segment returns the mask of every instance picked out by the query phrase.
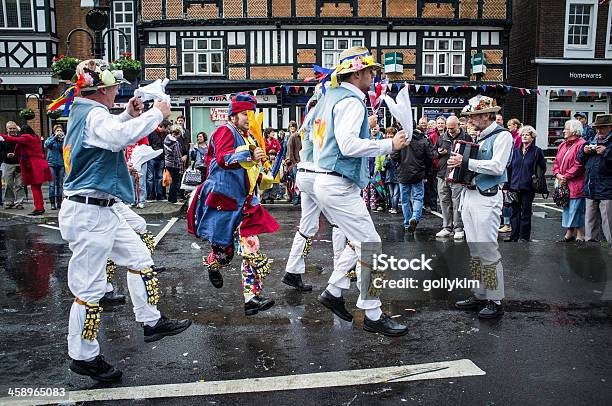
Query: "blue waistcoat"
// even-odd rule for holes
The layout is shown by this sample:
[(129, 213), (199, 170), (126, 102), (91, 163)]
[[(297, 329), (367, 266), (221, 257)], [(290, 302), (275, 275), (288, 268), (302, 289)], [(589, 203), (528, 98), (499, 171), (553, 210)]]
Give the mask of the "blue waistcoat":
[[(502, 132), (498, 132), (488, 137), (483, 142), (479, 142), (480, 146), (478, 150), (477, 160), (492, 160), (494, 144), (498, 136), (503, 136), (504, 133), (511, 137), (510, 133), (506, 130), (499, 126), (497, 126), (492, 132), (503, 130)], [(507, 170), (508, 169), (504, 169), (503, 173), (498, 176), (489, 175), (480, 173), (475, 176), (475, 183), (480, 190), (484, 190), (489, 189), (496, 185), (501, 185), (507, 181)], [(508, 161), (505, 164), (507, 168)]]
[(97, 106), (76, 99), (71, 108), (68, 125), (63, 147), (64, 155), (64, 162), (67, 176), (64, 183), (64, 190), (75, 190), (92, 189), (112, 195), (123, 201), (131, 201), (133, 197), (133, 188), (123, 151), (116, 152), (88, 145), (84, 141), (84, 136), (87, 116), (92, 109)]
[(311, 129), (313, 148), (313, 160), (320, 167), (327, 170), (336, 172), (355, 182), (362, 189), (366, 187), (369, 181), (368, 170), (368, 157), (346, 157), (341, 152), (335, 136), (335, 126), (342, 124), (334, 122), (333, 110), (337, 103), (346, 98), (353, 97), (360, 101), (363, 105), (364, 115), (360, 130), (359, 139), (370, 139), (367, 109), (357, 94), (343, 87), (329, 89), (324, 98), (317, 104), (313, 124)]

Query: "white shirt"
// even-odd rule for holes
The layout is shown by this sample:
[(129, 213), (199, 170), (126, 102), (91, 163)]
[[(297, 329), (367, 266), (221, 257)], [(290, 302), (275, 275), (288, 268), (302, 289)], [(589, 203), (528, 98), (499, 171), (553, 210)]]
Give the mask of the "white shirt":
[[(83, 141), (84, 147), (97, 147), (115, 152), (121, 151), (126, 147), (135, 143), (155, 130), (163, 118), (162, 112), (156, 108), (152, 108), (135, 119), (126, 110), (118, 115), (111, 114), (106, 106), (96, 101), (78, 97), (79, 102), (95, 105), (87, 117)], [(116, 197), (94, 189), (68, 190), (64, 188), (64, 194), (68, 196), (79, 195), (93, 197), (101, 199), (111, 199)]]
[(344, 81), (341, 86), (351, 91), (357, 95), (359, 100), (353, 97), (346, 98), (337, 103), (333, 110), (334, 120), (334, 130), (337, 143), (342, 154), (348, 157), (374, 157), (391, 153), (393, 149), (392, 139), (375, 140), (373, 139), (360, 139), (359, 137), (365, 113), (365, 105), (364, 101), (366, 96), (362, 91), (355, 86)]
[[(491, 160), (485, 160), (469, 159), (468, 164), (468, 169), (475, 172), (489, 175), (498, 176), (502, 175), (508, 164), (511, 156), (513, 144), (513, 140), (512, 136), (507, 130), (498, 134), (493, 145), (493, 154)], [(479, 134), (479, 140), (492, 132), (497, 127), (497, 123), (493, 123)]]

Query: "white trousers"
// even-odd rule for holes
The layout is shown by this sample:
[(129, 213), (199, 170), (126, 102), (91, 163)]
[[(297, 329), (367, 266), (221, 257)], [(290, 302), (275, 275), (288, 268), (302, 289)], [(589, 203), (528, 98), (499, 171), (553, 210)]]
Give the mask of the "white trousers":
[[(127, 267), (134, 270), (143, 270), (153, 266), (153, 261), (145, 244), (128, 224), (118, 207), (103, 207), (64, 200), (59, 215), (59, 223), (62, 236), (68, 243), (73, 254), (68, 265), (68, 286), (75, 297), (88, 303), (98, 303), (105, 292), (106, 282), (106, 260), (110, 257), (117, 265)], [(91, 359), (100, 353), (98, 340), (85, 340), (81, 338), (86, 316), (86, 307), (73, 302), (70, 313), (68, 339), (68, 352), (71, 359), (82, 360)], [(161, 316), (156, 306), (147, 304), (147, 294), (143, 280), (139, 275), (127, 273), (127, 282), (137, 322), (152, 322), (158, 320)]]
[(503, 202), (503, 197), (501, 189), (495, 196), (484, 196), (477, 190), (470, 190), (466, 188), (463, 192), (461, 200), (461, 216), (463, 221), (465, 236), (470, 252), (471, 257), (479, 258), (481, 262), (481, 268), (495, 264), (496, 270), (497, 289), (486, 289), (482, 272), (479, 288), (473, 290), (475, 296), (479, 299), (500, 300), (504, 299), (504, 289), (503, 268), (497, 239)]
[[(311, 238), (318, 232), (320, 215), (322, 211), (313, 190), (316, 174), (309, 172), (298, 172), (296, 176), (296, 183), (301, 193), (301, 216), (299, 230), (295, 235), (287, 262), (286, 267), (286, 273), (301, 274), (305, 273), (305, 261), (302, 255), (306, 242), (304, 236)], [(332, 241), (334, 256), (334, 269), (336, 269), (337, 261), (346, 245), (346, 237), (334, 223), (329, 214), (323, 211), (323, 214), (332, 225)], [(353, 255), (353, 264), (344, 264), (350, 268), (343, 268), (346, 273), (357, 263), (357, 256)]]
[[(338, 261), (338, 265), (329, 279), (329, 283), (341, 289), (348, 289), (350, 285), (350, 279), (346, 274), (346, 264), (350, 263), (353, 256), (360, 259), (361, 253), (361, 243), (366, 242), (380, 243), (381, 239), (376, 230), (364, 201), (360, 195), (360, 189), (353, 181), (336, 176), (317, 173), (313, 189), (322, 210), (330, 215), (334, 222), (355, 248), (354, 252), (349, 246), (345, 247)], [(362, 309), (375, 309), (381, 307), (380, 299), (371, 299), (363, 300), (361, 294), (356, 305)], [(361, 265), (358, 260), (356, 264), (357, 284), (361, 290)]]
[[(147, 227), (145, 219), (137, 214), (132, 210), (128, 206), (122, 202), (118, 202), (112, 206), (121, 214), (128, 224), (136, 233), (140, 234), (145, 232)], [(112, 292), (114, 288), (111, 282), (107, 282), (105, 292)]]

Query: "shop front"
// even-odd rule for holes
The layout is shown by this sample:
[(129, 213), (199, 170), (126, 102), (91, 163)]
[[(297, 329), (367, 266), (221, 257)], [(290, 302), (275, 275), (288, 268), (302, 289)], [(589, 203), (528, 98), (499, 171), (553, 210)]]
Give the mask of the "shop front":
[(568, 64), (538, 64), (538, 88), (536, 120), (536, 129), (539, 135), (536, 140), (536, 145), (543, 149), (555, 150), (563, 140), (563, 129), (566, 121), (572, 119), (576, 112), (583, 112), (587, 114), (588, 122), (592, 123), (598, 115), (610, 112), (610, 108), (612, 89), (612, 62), (601, 64), (578, 65)]

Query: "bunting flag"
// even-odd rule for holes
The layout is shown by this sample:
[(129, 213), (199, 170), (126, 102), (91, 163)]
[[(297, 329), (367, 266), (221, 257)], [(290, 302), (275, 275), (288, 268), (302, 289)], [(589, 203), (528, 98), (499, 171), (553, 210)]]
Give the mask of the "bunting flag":
[(299, 93), (300, 87), (301, 86), (295, 86), (293, 87), (296, 93)]
[(253, 90), (253, 95), (256, 96), (258, 91), (259, 90)]
[(396, 86), (398, 93), (401, 89), (401, 83), (396, 83)]
[(486, 93), (487, 88), (487, 85), (482, 85), (483, 92), (484, 90)]
[(271, 87), (269, 88), (272, 94), (274, 95), (276, 91), (276, 87)]
[(288, 94), (290, 90), (291, 85), (290, 87), (290, 85), (285, 85), (284, 87), (285, 93), (287, 93)]
[(440, 86), (438, 85), (434, 85), (434, 90), (436, 94), (438, 93)]
[[(417, 84), (418, 85), (415, 85), (416, 90), (418, 93), (419, 89), (420, 91), (421, 85)], [(398, 85), (399, 87), (399, 84)]]
[(443, 89), (446, 91), (444, 92), (448, 92), (449, 88), (449, 86), (443, 86)]
[(522, 94), (524, 95), (525, 91), (526, 90), (522, 88), (519, 89), (521, 93)]
[(425, 93), (428, 93), (430, 88), (430, 85), (423, 85), (423, 86)]

